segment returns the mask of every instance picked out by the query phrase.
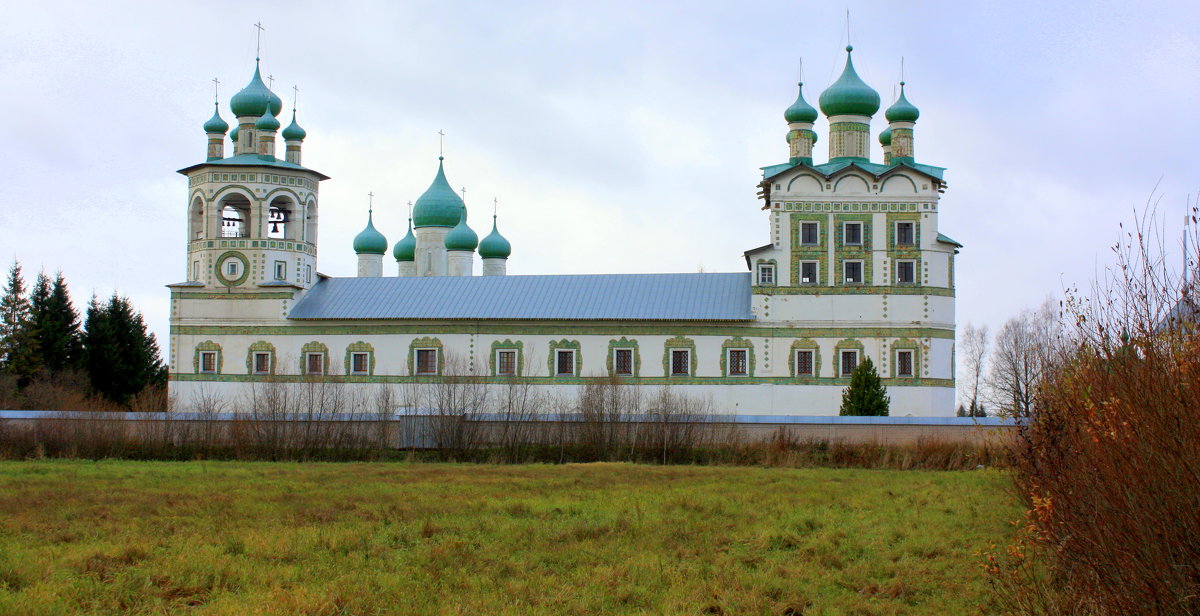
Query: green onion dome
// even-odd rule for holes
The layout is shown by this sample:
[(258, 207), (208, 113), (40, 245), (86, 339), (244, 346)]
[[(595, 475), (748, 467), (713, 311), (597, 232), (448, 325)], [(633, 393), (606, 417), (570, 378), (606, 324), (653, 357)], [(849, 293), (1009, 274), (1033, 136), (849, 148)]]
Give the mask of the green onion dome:
[(812, 123), (816, 121), (818, 117), (818, 111), (806, 102), (803, 96), (802, 89), (803, 84), (801, 81), (798, 85), (799, 92), (796, 101), (785, 110), (784, 118), (788, 123), (801, 122)]
[(296, 113), (294, 108), (293, 112), (293, 116), (291, 124), (283, 130), (282, 135), (286, 141), (301, 141), (305, 139), (306, 135), (306, 131), (299, 126), (296, 120)]
[(373, 214), (369, 212), (368, 226), (354, 238), (353, 247), (356, 254), (375, 254), (382, 255), (387, 252), (388, 243), (385, 236), (377, 230), (373, 225)]
[(416, 200), (413, 212), (413, 220), (416, 227), (455, 227), (465, 216), (465, 204), (459, 196), (450, 186), (444, 174), (443, 157), (439, 156), (439, 167), (435, 178), (428, 189)]
[(412, 220), (410, 217), (407, 235), (395, 244), (393, 250), (393, 256), (397, 262), (415, 262), (416, 240), (412, 228)]
[(879, 136), (879, 141), (882, 145), (886, 147), (891, 145), (892, 137), (892, 130), (890, 126), (882, 131)]
[(233, 97), (230, 102), (231, 110), (236, 117), (255, 117), (262, 116), (270, 108), (272, 115), (278, 115), (282, 109), (282, 100), (270, 90), (262, 80), (256, 59), (256, 67), (250, 83)]
[(478, 246), (478, 251), (481, 258), (485, 259), (494, 258), (507, 259), (511, 253), (511, 244), (498, 231), (496, 221), (496, 216), (492, 216), (494, 220), (492, 232), (481, 241)]
[(847, 58), (844, 70), (839, 78), (819, 96), (819, 105), (823, 113), (827, 116), (847, 115), (872, 116), (878, 111), (880, 104), (880, 95), (858, 77), (853, 66), (850, 54), (853, 50), (852, 46), (846, 46)]
[(224, 134), (229, 130), (229, 125), (220, 117), (218, 104), (214, 102), (214, 116), (204, 123), (203, 128), (206, 133), (217, 133)]
[(886, 119), (890, 122), (915, 122), (919, 117), (919, 110), (906, 99), (904, 92), (905, 82), (900, 82), (900, 94), (896, 102), (887, 109), (885, 113)]
[(464, 208), (458, 224), (447, 233), (444, 240), (445, 248), (450, 251), (474, 251), (479, 243), (478, 235), (466, 224), (466, 213)]
[(232, 142), (237, 142), (238, 138), (239, 128), (241, 128), (237, 125), (235, 125), (229, 135)]
[(271, 114), (269, 110), (261, 115), (255, 123), (255, 129), (259, 131), (268, 131), (273, 132), (278, 130), (281, 124), (275, 116)]

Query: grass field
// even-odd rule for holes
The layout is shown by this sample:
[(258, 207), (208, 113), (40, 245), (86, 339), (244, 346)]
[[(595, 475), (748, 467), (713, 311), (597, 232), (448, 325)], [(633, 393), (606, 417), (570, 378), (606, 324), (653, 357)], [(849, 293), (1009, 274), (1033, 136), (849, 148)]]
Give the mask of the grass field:
[(0, 614), (523, 614), (976, 614), (988, 596), (975, 553), (987, 544), (1004, 542), (1019, 511), (1000, 471), (944, 472), (641, 466), (636, 465), (496, 466), (436, 464), (310, 464), (199, 462), (186, 463), (41, 461), (0, 463)]

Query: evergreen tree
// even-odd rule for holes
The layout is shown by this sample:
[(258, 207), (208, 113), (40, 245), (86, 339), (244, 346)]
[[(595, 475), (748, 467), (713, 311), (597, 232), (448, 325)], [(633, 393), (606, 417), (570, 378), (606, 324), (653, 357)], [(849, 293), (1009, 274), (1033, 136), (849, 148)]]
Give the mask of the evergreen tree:
[(41, 365), (52, 374), (57, 374), (80, 367), (82, 356), (82, 345), (79, 324), (79, 316), (72, 303), (62, 273), (58, 272), (53, 282), (43, 273), (39, 274), (31, 296), (31, 313), (38, 343)]
[(883, 386), (880, 378), (870, 358), (865, 358), (853, 371), (850, 384), (843, 392), (840, 415), (865, 416), (888, 416), (890, 400)]
[(88, 307), (83, 336), (85, 367), (93, 388), (112, 401), (126, 405), (133, 396), (149, 386), (166, 383), (166, 371), (161, 360), (155, 336), (148, 332), (141, 314), (135, 311), (127, 299), (115, 294), (103, 305), (94, 296)]
[(19, 262), (13, 262), (0, 304), (0, 369), (17, 378), (19, 386), (26, 385), (39, 370), (36, 333), (31, 318), (31, 311)]

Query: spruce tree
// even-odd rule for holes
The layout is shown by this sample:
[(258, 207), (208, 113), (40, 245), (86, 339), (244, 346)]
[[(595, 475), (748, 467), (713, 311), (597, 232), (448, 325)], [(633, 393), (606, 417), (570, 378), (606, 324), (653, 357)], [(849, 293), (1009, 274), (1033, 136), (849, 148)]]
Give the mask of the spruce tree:
[(31, 318), (31, 311), (19, 262), (13, 262), (0, 304), (0, 369), (16, 378), (20, 386), (26, 385), (37, 373), (39, 368), (36, 333)]
[(880, 378), (870, 358), (865, 358), (855, 369), (852, 374), (850, 384), (843, 392), (840, 414), (844, 416), (888, 416), (890, 400), (883, 386)]
[(115, 294), (103, 305), (94, 296), (88, 307), (83, 336), (85, 367), (93, 388), (110, 400), (127, 405), (132, 397), (147, 387), (165, 383), (166, 371), (161, 360), (155, 336), (148, 332), (141, 314), (135, 311), (127, 299)]
[(72, 303), (62, 273), (58, 272), (53, 282), (43, 273), (39, 274), (32, 293), (31, 302), (31, 314), (36, 333), (41, 364), (49, 372), (56, 375), (79, 367), (82, 359), (82, 345), (79, 324), (79, 316)]

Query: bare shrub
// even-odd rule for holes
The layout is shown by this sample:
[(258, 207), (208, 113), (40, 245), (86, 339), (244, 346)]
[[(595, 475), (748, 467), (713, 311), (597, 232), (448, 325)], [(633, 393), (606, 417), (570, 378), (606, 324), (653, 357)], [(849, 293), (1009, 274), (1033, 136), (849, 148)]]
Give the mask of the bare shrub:
[[(1025, 527), (1016, 544), (989, 556), (988, 566), (1001, 603), (1013, 614), (1200, 614), (1200, 457), (1196, 453), (1200, 435), (1200, 344), (1195, 313), (1176, 309), (1191, 304), (1195, 284), (1168, 267), (1162, 229), (1148, 214), (1115, 245), (1116, 264), (1094, 286), (1088, 297), (1069, 291), (1065, 306), (1077, 343), (1062, 352), (1044, 374), (1033, 413), (1019, 431), (1014, 457), (1016, 486), (1029, 507)], [(1197, 241), (1193, 232), (1184, 244), (1194, 251)], [(1194, 270), (1195, 262), (1189, 260), (1184, 271)]]

